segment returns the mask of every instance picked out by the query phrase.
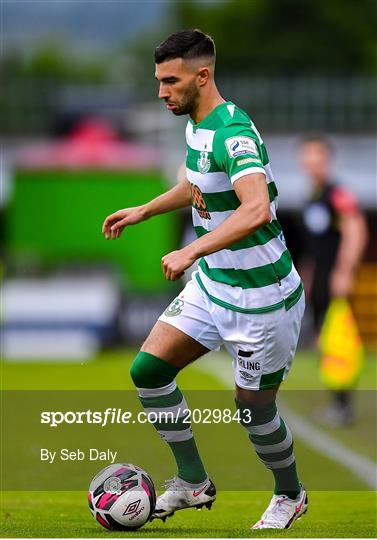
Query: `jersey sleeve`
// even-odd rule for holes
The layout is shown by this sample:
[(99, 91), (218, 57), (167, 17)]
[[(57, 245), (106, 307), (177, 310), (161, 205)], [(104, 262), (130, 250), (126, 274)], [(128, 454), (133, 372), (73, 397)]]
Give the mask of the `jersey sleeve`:
[(262, 153), (256, 135), (250, 128), (241, 125), (239, 126), (229, 126), (217, 131), (214, 140), (214, 157), (218, 165), (229, 177), (232, 183), (243, 176), (254, 173), (266, 173), (262, 161)]
[(343, 187), (337, 186), (332, 190), (331, 196), (331, 201), (333, 206), (338, 213), (342, 215), (347, 215), (357, 213), (359, 209), (358, 201), (354, 195)]

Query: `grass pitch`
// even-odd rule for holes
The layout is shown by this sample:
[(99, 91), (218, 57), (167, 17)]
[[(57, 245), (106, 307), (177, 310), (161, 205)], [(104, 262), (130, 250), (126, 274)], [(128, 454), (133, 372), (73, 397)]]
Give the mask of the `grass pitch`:
[(109, 532), (98, 525), (90, 514), (86, 501), (86, 494), (81, 492), (30, 492), (18, 493), (12, 492), (7, 494), (2, 511), (1, 534), (6, 537), (65, 537), (84, 538), (99, 537), (116, 538), (133, 537), (137, 538), (212, 537), (217, 538), (258, 537), (302, 537), (376, 537), (375, 506), (375, 494), (370, 492), (310, 492), (309, 510), (290, 530), (278, 531), (251, 531), (250, 526), (258, 519), (268, 503), (271, 495), (269, 492), (220, 492), (211, 511), (205, 510), (197, 511), (193, 509), (178, 512), (164, 523), (155, 520), (134, 533)]
[[(24, 537), (130, 537), (221, 537), (377, 537), (375, 493), (368, 491), (310, 491), (309, 493), (309, 511), (289, 531), (251, 531), (250, 527), (259, 517), (268, 504), (271, 493), (266, 491), (220, 491), (216, 502), (210, 512), (204, 509), (200, 512), (189, 510), (177, 513), (165, 523), (153, 521), (134, 533), (123, 533), (109, 532), (99, 526), (89, 513), (85, 492), (1, 492), (1, 537)], [(1, 365), (3, 389), (45, 389), (52, 390), (67, 389), (94, 390), (115, 389), (119, 390), (133, 388), (128, 372), (134, 351), (119, 351), (104, 354), (90, 362), (81, 364), (5, 363)], [(297, 356), (292, 372), (284, 385), (285, 389), (296, 389), (317, 390), (321, 388), (316, 357), (314, 353), (300, 352)], [(365, 444), (369, 420), (361, 418), (354, 427), (331, 430), (332, 436), (362, 454), (371, 457), (375, 456), (375, 445)], [(186, 369), (179, 375), (178, 383), (182, 389), (212, 390), (225, 388), (216, 375), (216, 362), (213, 362), (213, 375), (209, 372), (204, 373), (194, 365)], [(302, 458), (315, 465), (315, 474), (319, 476), (328, 474), (329, 460), (297, 441), (297, 446)], [(360, 382), (360, 388), (371, 390), (375, 389), (376, 373), (375, 358), (371, 355), (367, 360)], [(347, 478), (348, 470), (341, 467), (339, 474)], [(254, 486), (258, 485), (259, 475), (256, 469)]]

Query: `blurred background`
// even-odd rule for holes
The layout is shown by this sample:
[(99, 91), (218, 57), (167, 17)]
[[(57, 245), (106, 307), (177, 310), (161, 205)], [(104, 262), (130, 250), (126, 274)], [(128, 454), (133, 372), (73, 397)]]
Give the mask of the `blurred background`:
[[(176, 30), (197, 27), (213, 36), (217, 47), (217, 83), (223, 96), (248, 111), (265, 140), (279, 193), (279, 215), (293, 259), (304, 279), (308, 303), (295, 362), (279, 396), (279, 406), (295, 435), (295, 453), (308, 490), (337, 490), (336, 498), (326, 492), (314, 494), (320, 528), (311, 529), (313, 535), (366, 535), (364, 526), (376, 515), (361, 490), (376, 490), (377, 213), (376, 208), (376, 84), (377, 72), (376, 0), (311, 0), (1, 0), (1, 81), (0, 104), (1, 130), (0, 209), (1, 346), (0, 380), (3, 392), (4, 489), (83, 489), (100, 466), (96, 463), (55, 470), (41, 466), (39, 448), (47, 445), (46, 433), (38, 422), (38, 410), (69, 410), (118, 406), (126, 410), (141, 410), (128, 370), (139, 347), (158, 317), (184, 284), (164, 281), (160, 265), (161, 257), (191, 240), (190, 211), (161, 216), (126, 230), (120, 240), (105, 242), (100, 230), (105, 217), (118, 209), (143, 203), (172, 186), (185, 156), (185, 118), (173, 117), (157, 99), (153, 54), (155, 46)], [(66, 536), (70, 527), (90, 537), (82, 493), (18, 492), (5, 495), (5, 526), (9, 536), (37, 535)], [(270, 475), (250, 451), (249, 442), (243, 431), (224, 423), (216, 426), (196, 425), (194, 429), (212, 476), (220, 489), (271, 489)], [(144, 424), (136, 433), (131, 425), (113, 435), (68, 427), (52, 445), (116, 445), (120, 461), (137, 463), (149, 471), (157, 485), (173, 471), (169, 448)], [(230, 356), (222, 352), (208, 354), (178, 374), (178, 385), (188, 394), (189, 406), (232, 408), (234, 381)], [(321, 327), (329, 299), (323, 296), (335, 267), (340, 244), (344, 260), (356, 260), (353, 285), (332, 304)], [(236, 536), (242, 524), (228, 530), (215, 512), (211, 528), (216, 536)], [(263, 497), (253, 493), (245, 500), (245, 518), (266, 504)], [(303, 147), (302, 137), (325, 136), (325, 144)], [(200, 536), (203, 522), (190, 515), (190, 531)], [(237, 493), (226, 498), (234, 527), (234, 501), (240, 502)], [(331, 284), (340, 290), (347, 285), (343, 272)], [(225, 462), (239, 465), (230, 469), (233, 482), (227, 482)], [(342, 189), (329, 193), (327, 181), (337, 182)], [(315, 282), (320, 309), (311, 301)], [(56, 506), (63, 512), (56, 521)]]
[[(375, 352), (377, 319), (376, 166), (376, 5), (374, 0), (362, 0), (356, 5), (342, 0), (274, 0), (172, 1), (1, 0), (2, 41), (0, 114), (2, 119), (1, 148), (1, 211), (2, 357), (9, 361), (91, 360), (105, 350), (138, 345), (183, 284), (164, 281), (160, 266), (161, 257), (190, 239), (190, 212), (161, 216), (126, 231), (120, 241), (106, 242), (100, 233), (104, 217), (120, 208), (144, 203), (176, 182), (176, 173), (185, 156), (184, 127), (187, 118), (175, 118), (158, 102), (153, 60), (154, 47), (174, 31), (196, 26), (214, 37), (217, 47), (217, 82), (223, 96), (248, 111), (266, 142), (280, 194), (279, 215), (297, 266), (311, 254), (302, 234), (303, 209), (311, 193), (311, 182), (298, 160), (298, 144), (303, 135), (317, 131), (327, 136), (335, 150), (331, 175), (356, 196), (370, 232), (351, 297), (354, 314), (366, 349)], [(302, 333), (301, 346), (309, 349), (315, 345), (315, 330), (309, 305)]]

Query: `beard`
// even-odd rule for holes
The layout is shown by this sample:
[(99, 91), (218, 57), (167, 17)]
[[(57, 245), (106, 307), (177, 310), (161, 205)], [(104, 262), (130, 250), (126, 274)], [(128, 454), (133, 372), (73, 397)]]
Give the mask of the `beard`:
[(183, 115), (187, 115), (193, 113), (197, 108), (199, 100), (199, 93), (195, 84), (196, 83), (192, 83), (187, 89), (180, 103), (176, 103), (176, 109), (172, 111), (174, 115), (178, 116)]

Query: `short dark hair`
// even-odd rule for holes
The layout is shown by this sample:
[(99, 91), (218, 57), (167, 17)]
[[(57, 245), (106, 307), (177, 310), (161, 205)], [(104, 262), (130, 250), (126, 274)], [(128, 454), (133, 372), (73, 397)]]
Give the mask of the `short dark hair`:
[(165, 61), (177, 58), (190, 59), (205, 57), (215, 58), (215, 45), (212, 38), (198, 29), (191, 29), (178, 32), (171, 35), (164, 41), (156, 47), (154, 55), (155, 63), (159, 64)]
[(320, 144), (326, 148), (330, 154), (334, 154), (335, 153), (335, 149), (333, 144), (331, 140), (324, 134), (319, 132), (316, 132), (312, 133), (308, 133), (301, 137), (299, 144), (300, 146), (305, 144), (308, 143), (318, 143)]

